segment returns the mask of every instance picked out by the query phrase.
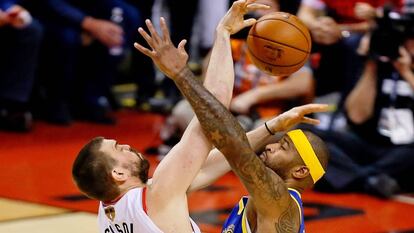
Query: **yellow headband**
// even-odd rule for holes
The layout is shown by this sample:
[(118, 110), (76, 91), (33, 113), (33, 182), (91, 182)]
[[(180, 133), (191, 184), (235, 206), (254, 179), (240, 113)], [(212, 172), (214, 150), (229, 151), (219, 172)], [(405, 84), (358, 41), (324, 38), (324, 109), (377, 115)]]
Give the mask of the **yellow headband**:
[(290, 138), (295, 146), (299, 154), (307, 167), (309, 168), (310, 174), (312, 178), (314, 183), (315, 183), (324, 175), (325, 171), (322, 166), (313, 149), (309, 141), (305, 135), (302, 130), (298, 129), (291, 131), (287, 133)]

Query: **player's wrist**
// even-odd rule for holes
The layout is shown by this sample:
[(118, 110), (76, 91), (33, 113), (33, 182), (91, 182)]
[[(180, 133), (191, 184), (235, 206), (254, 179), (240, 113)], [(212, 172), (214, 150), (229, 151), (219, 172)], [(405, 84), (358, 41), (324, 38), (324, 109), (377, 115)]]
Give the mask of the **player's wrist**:
[(171, 75), (166, 75), (168, 76), (174, 81), (182, 80), (187, 78), (190, 77), (194, 76), (192, 72), (187, 65), (183, 67), (178, 67), (174, 70), (171, 70), (171, 72), (167, 72), (167, 73), (171, 73)]
[(268, 125), (266, 121), (265, 120), (264, 125), (267, 131), (270, 135), (275, 135), (275, 132), (271, 130), (271, 129)]
[(285, 129), (282, 127), (283, 123), (279, 117), (276, 117), (266, 122), (268, 127), (269, 127), (270, 131), (274, 134), (284, 131)]
[(216, 36), (220, 36), (229, 37), (231, 34), (231, 30), (230, 28), (220, 24), (216, 28)]

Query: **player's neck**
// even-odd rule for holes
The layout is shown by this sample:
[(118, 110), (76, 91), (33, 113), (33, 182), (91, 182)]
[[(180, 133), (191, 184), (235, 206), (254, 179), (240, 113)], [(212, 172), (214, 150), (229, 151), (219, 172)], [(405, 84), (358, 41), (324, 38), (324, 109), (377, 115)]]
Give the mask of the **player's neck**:
[(139, 183), (141, 184), (130, 185), (126, 187), (120, 187), (120, 195), (118, 196), (114, 199), (110, 201), (103, 201), (104, 204), (107, 205), (113, 204), (117, 202), (119, 200), (129, 191), (135, 188), (142, 188), (146, 186), (145, 184)]
[(121, 195), (123, 195), (132, 189), (138, 188), (142, 188), (146, 186), (145, 184), (139, 183), (134, 183), (136, 184), (132, 184), (122, 187), (121, 190)]
[(288, 188), (293, 189), (299, 192), (300, 193), (304, 193), (302, 192), (306, 189), (302, 186), (304, 185), (299, 184), (298, 182), (286, 181), (286, 184)]
[(129, 180), (131, 181), (126, 182), (121, 185), (118, 186), (120, 190), (120, 196), (122, 196), (126, 194), (126, 193), (132, 189), (137, 188), (142, 188), (146, 186), (146, 185), (139, 181), (135, 181)]

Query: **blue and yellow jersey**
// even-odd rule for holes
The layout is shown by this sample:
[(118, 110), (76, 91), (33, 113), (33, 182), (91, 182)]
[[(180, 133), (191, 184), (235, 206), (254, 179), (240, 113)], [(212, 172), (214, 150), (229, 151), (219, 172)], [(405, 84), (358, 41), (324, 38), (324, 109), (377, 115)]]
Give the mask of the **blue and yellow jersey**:
[[(249, 198), (245, 196), (240, 199), (239, 203), (235, 206), (227, 219), (224, 224), (222, 229), (222, 233), (251, 233), (251, 232), (246, 216), (245, 208)], [(305, 233), (304, 222), (303, 208), (302, 203), (301, 196), (299, 192), (293, 189), (289, 189), (289, 193), (296, 203), (301, 211), (300, 212), (300, 217), (301, 221), (300, 224), (299, 233)]]
[(305, 233), (304, 216), (303, 203), (301, 197), (301, 195), (297, 190), (289, 188), (289, 192), (291, 196), (300, 210), (300, 222), (299, 233)]

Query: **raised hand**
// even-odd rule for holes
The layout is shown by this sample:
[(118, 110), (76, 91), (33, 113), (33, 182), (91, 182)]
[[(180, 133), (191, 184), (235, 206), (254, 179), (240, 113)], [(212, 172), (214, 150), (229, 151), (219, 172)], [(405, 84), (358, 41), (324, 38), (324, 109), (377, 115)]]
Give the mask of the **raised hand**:
[(256, 19), (252, 18), (244, 20), (244, 15), (249, 12), (255, 10), (264, 10), (269, 8), (269, 6), (263, 4), (253, 3), (257, 0), (239, 0), (234, 2), (232, 6), (225, 16), (222, 19), (219, 23), (217, 29), (222, 29), (226, 30), (231, 34), (237, 33), (237, 32), (246, 27), (253, 25), (256, 21)]
[(152, 50), (150, 50), (137, 43), (134, 43), (134, 47), (141, 52), (151, 58), (158, 68), (167, 76), (173, 80), (181, 70), (182, 71), (186, 66), (188, 58), (188, 55), (184, 47), (186, 43), (186, 40), (182, 40), (179, 44), (177, 48), (173, 45), (170, 36), (169, 31), (166, 24), (165, 19), (161, 16), (160, 23), (162, 32), (161, 36), (157, 33), (151, 21), (147, 19), (145, 22), (150, 32), (150, 36), (146, 31), (140, 27), (138, 31), (141, 35), (146, 41)]
[(268, 126), (272, 129), (272, 132), (277, 132), (286, 131), (290, 129), (296, 125), (300, 123), (305, 123), (315, 125), (319, 124), (320, 122), (319, 120), (307, 117), (305, 115), (318, 112), (325, 112), (330, 110), (329, 105), (323, 104), (308, 104), (306, 105), (299, 106), (291, 109), (274, 118), (268, 122)]

